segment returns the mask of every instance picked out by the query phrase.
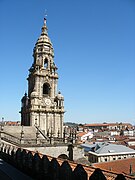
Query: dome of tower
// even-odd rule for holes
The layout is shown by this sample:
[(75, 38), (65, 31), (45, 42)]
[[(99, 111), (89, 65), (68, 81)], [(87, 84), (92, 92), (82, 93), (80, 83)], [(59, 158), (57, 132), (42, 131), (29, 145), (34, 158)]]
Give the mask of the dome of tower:
[(31, 97), (35, 97), (39, 95), (38, 94), (36, 91), (34, 91), (31, 93)]
[(49, 39), (48, 34), (47, 29), (48, 31), (46, 24), (46, 18), (44, 18), (44, 25), (43, 25), (41, 34), (36, 43), (36, 46), (38, 44), (51, 45), (52, 47), (52, 44), (50, 38)]
[(36, 44), (40, 43), (44, 43), (51, 44), (52, 46), (52, 44), (49, 37), (48, 36), (44, 34), (44, 35), (41, 34), (36, 43)]

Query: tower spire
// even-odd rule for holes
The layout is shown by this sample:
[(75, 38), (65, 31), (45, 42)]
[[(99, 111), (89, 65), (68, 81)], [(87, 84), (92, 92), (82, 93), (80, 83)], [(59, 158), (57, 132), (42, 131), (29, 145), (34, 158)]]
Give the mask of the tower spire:
[(63, 132), (64, 108), (64, 97), (60, 94), (62, 93), (57, 93), (57, 89), (58, 77), (57, 68), (54, 62), (54, 52), (52, 44), (50, 39), (47, 33), (46, 16), (45, 14), (43, 21), (42, 31), (40, 35), (35, 44), (33, 51), (33, 62), (31, 67), (29, 70), (29, 74), (27, 79), (28, 81), (28, 95), (24, 98), (22, 99), (21, 116), (21, 124), (24, 125), (35, 126), (35, 120), (36, 118), (40, 127), (45, 133), (47, 135), (48, 130), (53, 132), (54, 137), (58, 137), (58, 129), (59, 131), (59, 137), (63, 137)]

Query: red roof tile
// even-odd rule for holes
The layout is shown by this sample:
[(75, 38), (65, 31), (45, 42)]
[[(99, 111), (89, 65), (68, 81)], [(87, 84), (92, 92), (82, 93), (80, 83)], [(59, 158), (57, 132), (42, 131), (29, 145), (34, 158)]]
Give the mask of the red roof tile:
[(85, 124), (84, 126), (86, 127), (93, 126), (91, 127), (96, 126), (102, 126), (106, 127), (108, 125), (106, 124)]
[(118, 160), (114, 161), (101, 163), (97, 163), (93, 164), (94, 167), (104, 169), (102, 170), (107, 170), (112, 171), (118, 173), (123, 173), (129, 175), (130, 173), (130, 164), (132, 167), (132, 173), (135, 172), (135, 158), (132, 158), (128, 159)]

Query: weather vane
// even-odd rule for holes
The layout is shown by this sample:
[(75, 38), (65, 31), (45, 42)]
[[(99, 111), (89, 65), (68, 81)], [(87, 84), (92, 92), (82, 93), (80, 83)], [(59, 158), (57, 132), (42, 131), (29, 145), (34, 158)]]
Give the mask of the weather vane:
[(47, 16), (47, 10), (45, 8), (45, 19)]
[(44, 23), (45, 26), (46, 24), (47, 14), (47, 10), (45, 10)]

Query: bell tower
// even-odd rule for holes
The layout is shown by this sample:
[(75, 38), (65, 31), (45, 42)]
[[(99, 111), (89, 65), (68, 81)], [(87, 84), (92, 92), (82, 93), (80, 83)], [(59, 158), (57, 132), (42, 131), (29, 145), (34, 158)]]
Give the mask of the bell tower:
[(22, 125), (31, 126), (37, 125), (46, 134), (49, 132), (53, 132), (54, 136), (58, 136), (62, 137), (63, 131), (64, 109), (64, 98), (61, 93), (57, 91), (58, 76), (57, 69), (57, 68), (54, 62), (54, 50), (52, 44), (48, 35), (46, 23), (46, 18), (44, 18), (44, 23), (42, 29), (41, 34), (37, 41), (33, 50), (33, 63), (30, 69), (29, 70), (29, 74), (27, 79), (28, 81), (28, 96), (25, 92), (25, 94), (21, 101), (22, 101), (21, 114), (21, 123)]

